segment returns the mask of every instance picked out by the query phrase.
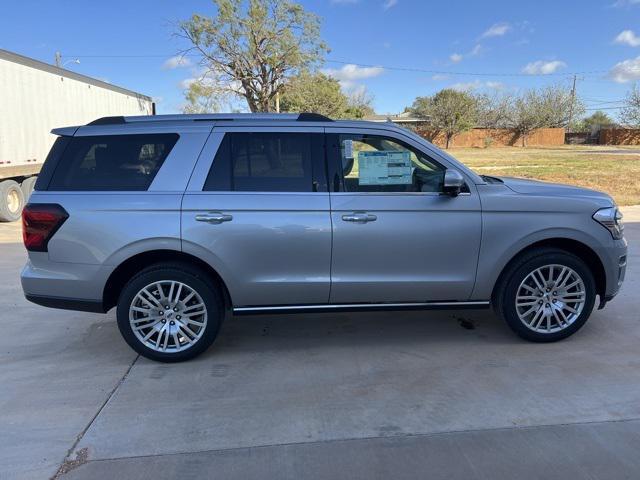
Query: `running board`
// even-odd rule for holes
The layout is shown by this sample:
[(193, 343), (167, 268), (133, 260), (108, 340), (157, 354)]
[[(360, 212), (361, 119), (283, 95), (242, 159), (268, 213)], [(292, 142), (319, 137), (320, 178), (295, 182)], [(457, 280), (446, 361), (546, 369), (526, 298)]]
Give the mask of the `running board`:
[(262, 306), (240, 307), (233, 308), (234, 314), (241, 315), (281, 313), (298, 313), (356, 311), (379, 311), (412, 310), (475, 309), (480, 309), (489, 308), (491, 302), (487, 301), (467, 301), (463, 302), (437, 302), (409, 303), (345, 304), (303, 305)]

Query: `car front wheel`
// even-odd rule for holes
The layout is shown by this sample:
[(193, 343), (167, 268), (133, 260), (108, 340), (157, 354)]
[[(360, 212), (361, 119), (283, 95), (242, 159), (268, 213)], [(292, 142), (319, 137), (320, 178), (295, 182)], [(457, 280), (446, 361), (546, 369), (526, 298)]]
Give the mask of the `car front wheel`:
[(195, 357), (207, 349), (216, 338), (223, 316), (223, 310), (220, 293), (204, 272), (186, 265), (178, 264), (161, 264), (147, 268), (131, 279), (121, 292), (117, 307), (117, 319), (120, 332), (129, 345), (136, 351), (149, 359), (165, 362), (174, 362), (187, 360)]
[(589, 317), (594, 307), (596, 291), (593, 275), (588, 266), (579, 258), (565, 251), (556, 249), (538, 249), (526, 254), (511, 266), (505, 277), (501, 290), (498, 294), (498, 312), (512, 329), (521, 337), (531, 341), (542, 342), (556, 341), (570, 336), (582, 327)]

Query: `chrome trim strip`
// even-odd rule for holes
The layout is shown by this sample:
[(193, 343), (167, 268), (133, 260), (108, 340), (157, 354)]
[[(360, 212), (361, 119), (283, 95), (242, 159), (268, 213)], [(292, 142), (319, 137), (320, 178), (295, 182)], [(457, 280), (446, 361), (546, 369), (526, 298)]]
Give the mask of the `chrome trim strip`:
[(320, 310), (343, 309), (368, 309), (391, 308), (405, 308), (428, 307), (453, 307), (458, 306), (462, 307), (477, 306), (487, 306), (491, 303), (488, 301), (469, 301), (465, 302), (434, 302), (412, 303), (392, 303), (362, 304), (337, 304), (315, 305), (297, 305), (275, 306), (233, 307), (233, 312), (274, 311), (301, 310)]

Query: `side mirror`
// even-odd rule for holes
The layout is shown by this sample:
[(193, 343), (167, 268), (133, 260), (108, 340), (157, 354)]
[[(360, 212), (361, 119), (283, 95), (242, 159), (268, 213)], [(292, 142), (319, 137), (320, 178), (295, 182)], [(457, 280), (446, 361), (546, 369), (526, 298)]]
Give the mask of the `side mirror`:
[(459, 195), (465, 183), (464, 178), (458, 170), (448, 169), (444, 173), (443, 192), (446, 194), (454, 197)]

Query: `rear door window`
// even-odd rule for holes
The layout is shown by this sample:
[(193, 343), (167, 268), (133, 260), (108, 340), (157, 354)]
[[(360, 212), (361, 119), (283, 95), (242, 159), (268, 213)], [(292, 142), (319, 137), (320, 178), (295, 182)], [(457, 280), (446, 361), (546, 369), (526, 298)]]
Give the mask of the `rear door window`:
[(179, 136), (175, 134), (134, 134), (128, 135), (85, 136), (73, 137), (67, 146), (55, 169), (47, 190), (102, 191), (143, 191), (148, 189), (164, 161), (177, 141)]
[(324, 135), (311, 133), (227, 133), (219, 148), (204, 186), (204, 191), (250, 191), (273, 192), (303, 192), (326, 191), (326, 182), (324, 178)]

